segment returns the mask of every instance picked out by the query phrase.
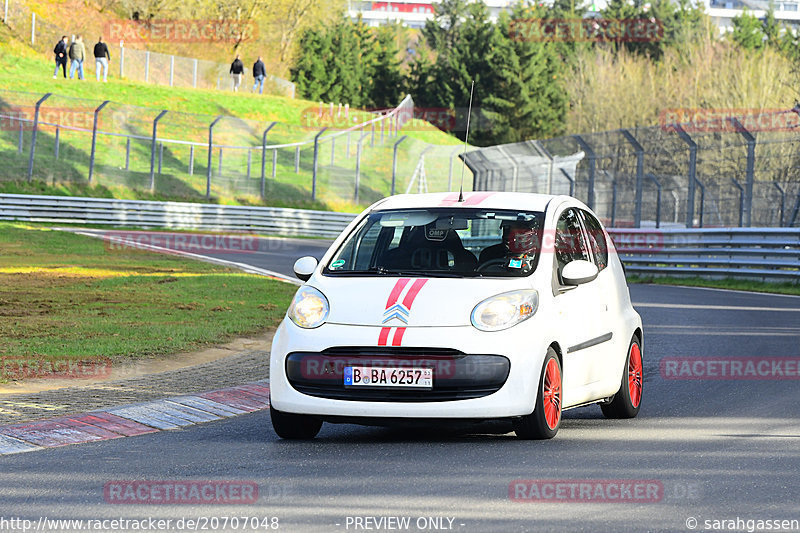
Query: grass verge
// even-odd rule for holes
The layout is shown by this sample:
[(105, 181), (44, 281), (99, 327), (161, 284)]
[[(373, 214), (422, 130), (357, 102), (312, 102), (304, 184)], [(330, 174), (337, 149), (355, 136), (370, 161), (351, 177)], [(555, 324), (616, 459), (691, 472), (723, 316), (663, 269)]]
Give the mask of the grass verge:
[(131, 249), (111, 249), (102, 241), (82, 236), (17, 224), (0, 223), (0, 339), (0, 357), (27, 357), (44, 360), (107, 357), (114, 361), (187, 351), (234, 337), (260, 332), (280, 322), (295, 290), (291, 285), (201, 262)]
[(800, 295), (800, 284), (789, 282), (763, 282), (728, 278), (722, 279), (707, 279), (696, 277), (683, 278), (675, 277), (653, 277), (629, 275), (626, 280), (630, 283), (635, 283), (700, 287), (715, 288), (756, 292), (795, 295)]

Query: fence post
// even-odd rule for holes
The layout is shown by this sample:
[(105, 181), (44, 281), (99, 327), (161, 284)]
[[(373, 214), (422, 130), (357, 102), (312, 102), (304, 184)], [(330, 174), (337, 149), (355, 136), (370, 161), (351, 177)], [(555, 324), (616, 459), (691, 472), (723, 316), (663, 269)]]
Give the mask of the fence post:
[[(273, 121), (263, 132), (262, 137), (262, 145), (261, 168), (261, 197), (264, 198), (266, 191), (266, 177), (265, 173), (266, 155), (266, 149), (267, 135), (270, 130), (278, 123)], [(274, 171), (273, 174), (274, 177)]]
[(375, 122), (373, 121), (371, 125), (371, 132), (370, 147), (374, 147), (375, 135)]
[(381, 112), (381, 114), (384, 118), (381, 119), (381, 134), (380, 138), (381, 146), (385, 145), (384, 144), (384, 140), (385, 132), (384, 134), (385, 127), (385, 123), (386, 121), (385, 116), (383, 112)]
[(739, 214), (738, 227), (743, 227), (744, 203), (745, 190), (738, 182), (735, 178), (731, 178), (732, 183), (739, 189)]
[(95, 163), (97, 130), (99, 114), (100, 112), (110, 101), (106, 100), (99, 105), (94, 111), (94, 115), (92, 131), (92, 137), (90, 159), (88, 178), (88, 183), (92, 182)]
[(18, 153), (21, 154), (23, 153), (24, 141), (24, 130), (23, 121), (20, 115), (18, 122), (18, 126), (19, 124), (18, 131)]
[(124, 44), (122, 40), (120, 40), (120, 53), (119, 70), (119, 74), (120, 78), (124, 78), (124, 62), (125, 58), (124, 49)]
[(125, 166), (125, 170), (128, 171), (129, 169), (130, 153), (131, 139), (127, 137), (126, 142), (126, 149)]
[[(731, 118), (737, 132), (741, 134), (745, 139), (747, 146), (746, 181), (744, 195), (744, 205), (743, 209), (745, 214), (744, 223), (745, 227), (751, 227), (752, 217), (752, 206), (754, 178), (755, 146), (755, 137), (735, 118)], [(740, 222), (740, 227), (742, 226), (742, 222)]]
[(611, 218), (611, 228), (615, 227), (616, 204), (617, 190), (617, 184), (616, 180), (612, 180), (612, 195)]
[(453, 165), (454, 159), (459, 153), (461, 147), (455, 149), (450, 156), (449, 161), (448, 184), (448, 192), (452, 190), (452, 185)]
[(193, 87), (197, 89), (197, 83), (198, 63), (198, 59), (194, 58), (196, 59), (193, 59)]
[(696, 185), (700, 188), (700, 202), (699, 219), (699, 223), (698, 227), (703, 228), (704, 205), (705, 187), (699, 180), (695, 178)]
[(145, 83), (149, 83), (149, 71), (150, 55), (150, 51), (146, 51), (145, 54)]
[(60, 127), (56, 126), (55, 138), (54, 143), (54, 159), (58, 159), (59, 157), (60, 141)]
[(194, 159), (194, 144), (190, 145), (189, 162), (188, 169), (188, 173), (191, 177), (193, 175)]
[(247, 178), (249, 179), (251, 176), (252, 153), (252, 152), (251, 148), (247, 147)]
[(679, 136), (689, 147), (688, 191), (687, 196), (686, 227), (690, 229), (693, 225), (695, 195), (696, 173), (697, 144), (685, 131), (679, 124), (675, 124), (674, 129)]
[(642, 195), (643, 185), (643, 162), (644, 152), (643, 148), (631, 133), (625, 129), (621, 129), (621, 133), (631, 145), (634, 149), (637, 158), (634, 215), (634, 227), (638, 228), (641, 227)]
[(272, 178), (275, 179), (276, 177), (277, 156), (277, 155), (277, 148), (272, 150)]
[(43, 97), (38, 100), (35, 105), (34, 120), (32, 130), (32, 136), (30, 153), (27, 174), (27, 181), (31, 182), (32, 178), (34, 161), (36, 143), (38, 126), (39, 114), (41, 104), (49, 98), (53, 93), (46, 93)]
[(648, 172), (647, 178), (653, 181), (657, 188), (657, 195), (656, 218), (656, 229), (660, 228), (661, 201), (662, 193), (662, 187), (654, 174)]
[(208, 150), (207, 171), (206, 198), (209, 199), (210, 197), (210, 190), (212, 169), (213, 147), (213, 128), (216, 123), (224, 117), (222, 116), (217, 116), (212, 122), (209, 126), (208, 141)]
[(155, 188), (155, 155), (157, 139), (157, 126), (160, 119), (166, 114), (167, 114), (168, 110), (162, 110), (154, 120), (153, 125), (151, 143), (151, 151), (150, 174), (150, 187), (151, 193)]
[(315, 201), (316, 197), (317, 174), (318, 164), (318, 159), (319, 137), (329, 128), (324, 127), (315, 135), (314, 140), (313, 164), (312, 177), (312, 201)]
[(218, 171), (217, 173), (218, 177), (222, 175), (223, 157), (223, 148), (224, 147), (220, 146), (218, 154)]
[(36, 20), (36, 16), (35, 11), (33, 14), (32, 12), (31, 27), (31, 45), (34, 46), (35, 44), (35, 32)]
[[(397, 154), (399, 145), (407, 138), (407, 135), (403, 135), (399, 140), (394, 143), (393, 148), (392, 178), (391, 183), (391, 195), (394, 195), (396, 190), (396, 184), (397, 162)], [(452, 163), (452, 157), (450, 162)], [(452, 164), (451, 168), (452, 170)]]
[(783, 226), (784, 211), (785, 205), (785, 193), (784, 189), (780, 187), (780, 186), (777, 182), (773, 182), (773, 186), (777, 188), (780, 193), (781, 197), (780, 207), (779, 214), (779, 227)]
[(570, 196), (574, 196), (574, 190), (575, 180), (570, 176), (566, 170), (562, 167), (560, 170), (566, 179), (569, 181), (570, 185)]
[(800, 209), (800, 190), (798, 192), (795, 203), (790, 220), (788, 220), (786, 226), (789, 227), (793, 227), (797, 216)]
[(579, 135), (572, 135), (582, 150), (586, 153), (589, 166), (589, 175), (587, 197), (587, 205), (590, 209), (594, 209), (595, 199), (595, 185), (596, 163), (596, 155), (594, 151), (584, 139)]
[(169, 86), (171, 87), (173, 86), (174, 74), (174, 60), (175, 56), (171, 54), (170, 58), (170, 62), (169, 81)]
[(294, 169), (296, 174), (300, 173), (299, 172), (300, 147), (298, 144), (295, 148), (295, 152)]
[(330, 166), (333, 167), (335, 166), (335, 137), (331, 137), (331, 161)]
[(4, 7), (4, 13), (3, 20), (6, 25), (8, 25), (8, 0), (5, 0)]

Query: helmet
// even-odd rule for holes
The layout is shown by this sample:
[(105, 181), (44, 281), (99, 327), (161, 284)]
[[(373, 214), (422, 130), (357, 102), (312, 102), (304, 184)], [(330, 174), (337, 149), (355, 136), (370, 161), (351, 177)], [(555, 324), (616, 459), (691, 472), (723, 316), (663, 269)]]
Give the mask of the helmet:
[(527, 225), (520, 225), (516, 224), (504, 226), (504, 241), (509, 252), (513, 254), (523, 254), (534, 253), (538, 247), (538, 240), (536, 230)]

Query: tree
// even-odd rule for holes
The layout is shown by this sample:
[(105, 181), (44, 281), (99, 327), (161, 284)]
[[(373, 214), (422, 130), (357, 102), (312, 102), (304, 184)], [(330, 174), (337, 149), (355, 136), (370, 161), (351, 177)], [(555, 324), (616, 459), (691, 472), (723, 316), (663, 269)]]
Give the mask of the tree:
[(760, 49), (764, 46), (767, 37), (764, 32), (764, 28), (762, 23), (758, 18), (751, 14), (746, 8), (741, 15), (733, 18), (733, 29), (731, 37), (738, 45), (747, 50), (753, 50)]

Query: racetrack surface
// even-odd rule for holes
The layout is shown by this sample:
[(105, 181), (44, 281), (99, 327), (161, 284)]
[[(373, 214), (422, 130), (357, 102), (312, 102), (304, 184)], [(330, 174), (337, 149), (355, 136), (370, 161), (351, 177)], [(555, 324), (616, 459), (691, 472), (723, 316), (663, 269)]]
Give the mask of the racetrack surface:
[[(697, 519), (696, 530), (733, 530), (705, 520), (741, 520), (739, 530), (748, 530), (747, 520), (799, 519), (800, 429), (797, 380), (775, 374), (783, 361), (800, 359), (800, 298), (719, 290), (646, 285), (631, 287), (632, 299), (643, 318), (645, 330), (645, 384), (643, 406), (636, 420), (605, 421), (596, 405), (566, 412), (559, 434), (552, 441), (519, 441), (511, 434), (492, 434), (484, 427), (464, 430), (407, 430), (325, 425), (316, 441), (305, 442), (280, 441), (271, 430), (268, 412), (262, 412), (169, 432), (0, 457), (1, 516), (33, 519), (168, 518), (240, 516), (278, 517), (281, 531), (356, 531), (354, 517), (410, 517), (409, 531), (432, 530), (419, 517), (446, 517), (441, 526), (457, 531), (688, 531)], [(258, 502), (246, 505), (114, 504), (104, 500), (104, 484), (121, 480), (238, 480), (258, 484)], [(773, 358), (768, 377), (740, 375), (733, 379), (692, 379), (662, 371), (661, 360), (682, 357), (716, 358), (733, 356)], [(320, 257), (328, 243), (319, 241), (266, 239), (265, 253), (233, 254), (233, 260), (289, 274), (294, 258), (307, 253)], [(514, 502), (509, 497), (509, 485), (518, 480), (537, 480), (541, 501)], [(637, 482), (660, 488), (655, 501), (617, 501), (612, 487), (633, 491)], [(568, 498), (571, 484), (602, 485), (606, 499)], [(545, 480), (561, 481), (561, 493), (547, 493)]]

